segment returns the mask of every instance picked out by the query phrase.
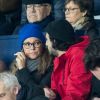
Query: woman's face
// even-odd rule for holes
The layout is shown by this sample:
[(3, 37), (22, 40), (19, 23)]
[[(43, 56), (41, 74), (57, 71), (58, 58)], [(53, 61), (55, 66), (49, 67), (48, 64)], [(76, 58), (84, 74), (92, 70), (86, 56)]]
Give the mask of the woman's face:
[(46, 45), (48, 49), (49, 53), (55, 56), (58, 56), (56, 54), (57, 52), (58, 51), (53, 48), (53, 44), (51, 40), (50, 41), (50, 37), (48, 33), (46, 33)]
[(26, 56), (31, 59), (35, 59), (39, 57), (41, 55), (42, 51), (43, 47), (42, 49), (42, 44), (40, 40), (34, 37), (29, 37), (31, 38), (27, 38), (23, 43), (23, 48), (25, 55)]
[(65, 5), (65, 19), (71, 23), (73, 25), (74, 24), (81, 18), (86, 14), (86, 10), (85, 12), (81, 12), (79, 6), (72, 1), (69, 2), (69, 3)]

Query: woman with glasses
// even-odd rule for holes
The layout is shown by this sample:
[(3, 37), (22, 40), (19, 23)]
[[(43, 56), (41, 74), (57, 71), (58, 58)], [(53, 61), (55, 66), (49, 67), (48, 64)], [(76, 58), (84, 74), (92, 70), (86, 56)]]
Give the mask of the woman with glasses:
[(98, 37), (99, 33), (95, 22), (94, 21), (93, 15), (94, 11), (93, 13), (94, 9), (94, 4), (93, 0), (66, 0), (65, 5), (65, 19), (70, 22), (76, 32), (76, 36), (87, 35), (89, 36), (91, 40), (97, 37)]
[[(43, 34), (42, 35), (41, 27), (36, 24), (25, 24), (20, 30), (18, 34), (18, 43), (21, 48), (21, 51), (16, 53), (15, 55), (16, 57), (16, 62), (12, 64), (11, 69), (12, 73), (16, 74), (19, 81), (22, 86), (24, 85), (24, 86), (28, 87), (28, 96), (26, 100), (30, 100), (31, 96), (36, 97), (36, 100), (38, 100), (40, 97), (40, 100), (44, 99), (42, 100), (48, 100), (48, 98), (46, 98), (47, 90), (48, 92), (48, 87), (50, 87), (50, 78), (52, 70), (52, 66), (50, 66), (50, 62), (51, 60), (47, 49), (46, 48), (45, 44), (46, 40)], [(52, 94), (53, 93), (49, 94), (52, 95)], [(16, 66), (13, 66), (14, 65)]]

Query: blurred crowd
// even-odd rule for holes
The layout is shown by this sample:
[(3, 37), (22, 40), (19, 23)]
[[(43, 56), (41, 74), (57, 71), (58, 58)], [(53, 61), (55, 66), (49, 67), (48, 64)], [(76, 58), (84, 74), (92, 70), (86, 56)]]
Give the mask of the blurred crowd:
[[(0, 100), (100, 100), (100, 45), (99, 47), (100, 41), (100, 26), (94, 18), (95, 15), (100, 15), (100, 10), (98, 5), (100, 4), (99, 0), (8, 0), (0, 0), (0, 42), (7, 36), (17, 36), (17, 42), (19, 50), (12, 55), (14, 57), (9, 64), (1, 57), (3, 52), (3, 48), (4, 44), (0, 45)], [(7, 39), (4, 41), (7, 42)], [(10, 47), (10, 43), (8, 46)]]

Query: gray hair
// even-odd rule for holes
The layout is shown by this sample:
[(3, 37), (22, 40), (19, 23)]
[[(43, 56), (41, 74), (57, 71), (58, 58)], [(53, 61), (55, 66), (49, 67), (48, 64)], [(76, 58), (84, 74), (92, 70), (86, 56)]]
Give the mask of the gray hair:
[(4, 72), (0, 73), (0, 81), (2, 81), (7, 89), (9, 89), (16, 86), (20, 89), (21, 87), (18, 81), (16, 76), (9, 72)]

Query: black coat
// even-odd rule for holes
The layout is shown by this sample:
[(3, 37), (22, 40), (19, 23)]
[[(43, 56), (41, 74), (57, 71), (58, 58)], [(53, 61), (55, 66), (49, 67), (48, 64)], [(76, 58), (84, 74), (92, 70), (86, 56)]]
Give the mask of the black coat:
[(89, 39), (92, 40), (99, 37), (100, 35), (99, 30), (95, 22), (93, 21), (95, 20), (91, 20), (87, 21), (87, 22), (82, 29), (78, 30), (75, 31), (76, 34), (76, 38), (81, 36), (83, 35), (87, 35), (91, 38)]
[[(51, 16), (53, 15), (50, 15), (46, 17), (46, 18), (39, 22), (34, 22), (33, 25), (34, 23), (40, 25), (43, 31), (45, 31), (46, 26), (52, 21), (55, 19)], [(18, 26), (17, 26), (13, 32), (13, 34), (18, 34), (19, 31), (22, 26), (23, 28), (23, 25), (29, 23), (27, 22), (22, 24)]]
[(90, 21), (84, 26), (83, 30), (85, 30), (85, 33), (84, 34), (89, 36), (91, 40), (96, 39), (94, 38), (98, 38), (99, 34), (99, 31), (97, 26), (95, 22), (91, 20), (92, 21)]
[(43, 89), (45, 86), (50, 87), (51, 80), (50, 82), (51, 79), (52, 67), (49, 67), (47, 71), (42, 75), (37, 72), (37, 71), (30, 72), (27, 68), (21, 69), (23, 70), (18, 70), (16, 74), (17, 77), (19, 82), (20, 82), (20, 83), (22, 87), (22, 88), (19, 93), (18, 96), (17, 100), (35, 100), (37, 99), (34, 99), (38, 97), (39, 99), (39, 95), (41, 98), (41, 95), (44, 99), (42, 100), (46, 100), (48, 99), (44, 96), (44, 92)]
[(99, 80), (94, 76), (93, 75), (92, 82), (92, 88), (90, 96), (91, 98), (96, 97), (100, 98), (100, 80)]

